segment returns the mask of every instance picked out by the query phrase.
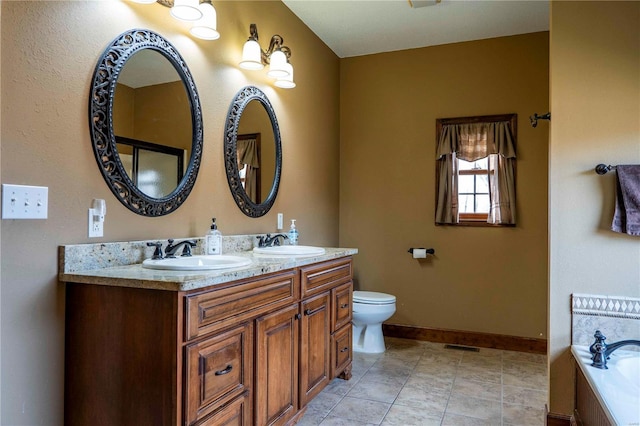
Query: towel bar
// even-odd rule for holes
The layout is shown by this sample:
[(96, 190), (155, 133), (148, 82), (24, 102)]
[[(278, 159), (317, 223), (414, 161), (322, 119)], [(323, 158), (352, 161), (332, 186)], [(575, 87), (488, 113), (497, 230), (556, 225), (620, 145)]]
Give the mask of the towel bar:
[(599, 175), (603, 175), (607, 173), (612, 170), (616, 170), (616, 166), (602, 164), (598, 164), (595, 168), (595, 172)]

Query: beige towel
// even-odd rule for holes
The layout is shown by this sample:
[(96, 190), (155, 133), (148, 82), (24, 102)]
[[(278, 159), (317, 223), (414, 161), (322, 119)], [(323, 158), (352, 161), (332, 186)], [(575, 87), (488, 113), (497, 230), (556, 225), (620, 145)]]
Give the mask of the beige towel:
[(640, 236), (640, 165), (619, 165), (616, 167), (617, 183), (615, 210), (611, 229), (616, 232), (624, 233), (635, 236)]

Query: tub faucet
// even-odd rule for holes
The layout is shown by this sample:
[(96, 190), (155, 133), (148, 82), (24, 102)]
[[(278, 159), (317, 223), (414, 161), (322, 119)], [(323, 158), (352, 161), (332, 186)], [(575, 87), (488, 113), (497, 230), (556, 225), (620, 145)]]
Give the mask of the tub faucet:
[(590, 347), (590, 351), (592, 355), (592, 366), (602, 369), (606, 369), (608, 368), (606, 364), (611, 354), (616, 350), (624, 346), (640, 346), (640, 340), (625, 340), (607, 345), (605, 342), (606, 338), (598, 329), (594, 335), (595, 341)]
[(168, 244), (165, 249), (165, 258), (175, 258), (175, 254), (177, 250), (180, 246), (183, 246), (183, 250), (181, 256), (192, 256), (191, 252), (191, 248), (196, 246), (196, 242), (191, 240), (184, 240), (175, 244), (173, 239), (169, 239)]
[(277, 234), (272, 237), (269, 233), (264, 236), (255, 237), (259, 240), (258, 247), (262, 248), (265, 247), (280, 246), (281, 244), (278, 238), (282, 238), (283, 241), (289, 237), (283, 234)]

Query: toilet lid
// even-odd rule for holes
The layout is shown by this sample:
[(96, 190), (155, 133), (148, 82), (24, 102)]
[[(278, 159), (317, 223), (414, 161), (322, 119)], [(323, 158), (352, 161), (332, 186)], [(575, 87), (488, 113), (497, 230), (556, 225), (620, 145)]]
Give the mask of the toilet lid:
[(371, 304), (388, 304), (396, 302), (396, 297), (385, 293), (365, 291), (353, 291), (353, 301), (358, 303)]

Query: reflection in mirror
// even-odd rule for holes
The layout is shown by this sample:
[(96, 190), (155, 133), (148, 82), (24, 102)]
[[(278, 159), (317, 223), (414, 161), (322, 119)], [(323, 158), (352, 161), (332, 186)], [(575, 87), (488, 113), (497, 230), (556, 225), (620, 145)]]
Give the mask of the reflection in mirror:
[[(113, 128), (116, 139), (126, 138), (130, 141), (140, 141), (136, 146), (147, 145), (143, 150), (129, 148), (124, 150), (131, 151), (132, 168), (127, 171), (135, 186), (147, 195), (156, 198), (165, 197), (176, 189), (182, 177), (181, 169), (178, 181), (174, 179), (176, 168), (167, 168), (165, 162), (172, 162), (178, 159), (165, 158), (162, 154), (171, 155), (165, 151), (182, 150), (180, 157), (189, 158), (192, 132), (190, 108), (186, 90), (177, 72), (171, 63), (156, 51), (146, 49), (138, 52), (129, 59), (123, 68), (117, 82), (114, 99), (113, 115)], [(147, 167), (139, 169), (139, 160), (148, 158)], [(118, 153), (123, 161), (123, 152), (118, 144)], [(139, 173), (143, 173), (141, 182)]]
[(261, 199), (262, 181), (261, 141), (261, 133), (255, 133), (253, 134), (246, 134), (238, 135), (237, 140), (237, 150), (236, 148), (239, 175), (242, 186), (248, 197), (255, 203), (259, 203)]
[[(274, 135), (271, 124), (270, 118), (262, 104), (256, 99), (247, 104), (239, 122), (237, 144), (238, 167), (243, 185), (248, 196), (254, 203), (259, 204), (266, 200), (262, 194), (269, 194), (274, 181), (276, 151)], [(246, 174), (243, 181), (243, 173)]]
[(156, 198), (162, 198), (174, 191), (183, 177), (185, 150), (178, 149), (128, 138), (116, 136), (118, 153), (124, 168), (136, 187), (149, 196)]
[(260, 217), (267, 213), (275, 201), (279, 185), (282, 158), (279, 128), (274, 110), (265, 94), (256, 87), (249, 86), (242, 89), (235, 97), (230, 105), (225, 132), (225, 165), (228, 181), (234, 200), (243, 213), (251, 217)]
[(160, 35), (151, 31), (135, 29), (120, 34), (105, 50), (94, 71), (89, 116), (94, 153), (103, 176), (114, 195), (129, 209), (143, 216), (161, 216), (172, 212), (181, 205), (192, 190), (200, 166), (202, 150), (202, 118), (199, 100), (193, 79), (183, 59), (174, 47)]

